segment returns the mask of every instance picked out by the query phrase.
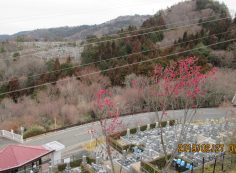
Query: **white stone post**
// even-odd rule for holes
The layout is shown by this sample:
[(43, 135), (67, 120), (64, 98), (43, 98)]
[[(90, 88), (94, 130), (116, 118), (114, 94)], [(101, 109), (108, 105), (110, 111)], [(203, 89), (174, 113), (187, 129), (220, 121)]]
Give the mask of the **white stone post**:
[(168, 120), (167, 122), (167, 127), (171, 126), (170, 125), (170, 122)]
[(148, 155), (151, 156), (152, 156), (152, 149), (149, 149), (148, 151)]
[(49, 167), (49, 173), (53, 173), (51, 164)]
[(112, 170), (110, 166), (108, 165), (106, 166), (107, 170), (108, 173), (112, 173)]
[(130, 135), (130, 130), (131, 129), (127, 128), (127, 136), (129, 139)]
[(96, 159), (96, 164), (99, 165), (100, 163), (100, 157), (97, 156)]
[(150, 124), (147, 124), (147, 130), (150, 130)]
[(85, 165), (87, 164), (87, 160), (85, 154), (82, 158), (82, 164)]
[(12, 138), (14, 141), (14, 131), (15, 130), (11, 129)]
[(140, 126), (137, 127), (137, 132), (140, 132)]
[(158, 128), (159, 127), (159, 123), (157, 121), (155, 127)]
[(122, 152), (123, 159), (125, 160), (127, 156), (127, 152), (128, 151), (124, 150)]

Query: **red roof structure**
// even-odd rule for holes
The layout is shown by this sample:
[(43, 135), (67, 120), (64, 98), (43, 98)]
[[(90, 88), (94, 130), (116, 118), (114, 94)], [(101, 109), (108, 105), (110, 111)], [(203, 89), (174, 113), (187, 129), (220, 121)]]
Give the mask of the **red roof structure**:
[(37, 159), (49, 154), (50, 153), (54, 151), (50, 150), (49, 150), (41, 146), (33, 146), (15, 145), (8, 145), (0, 151), (0, 171), (4, 171), (12, 169), (18, 168)]

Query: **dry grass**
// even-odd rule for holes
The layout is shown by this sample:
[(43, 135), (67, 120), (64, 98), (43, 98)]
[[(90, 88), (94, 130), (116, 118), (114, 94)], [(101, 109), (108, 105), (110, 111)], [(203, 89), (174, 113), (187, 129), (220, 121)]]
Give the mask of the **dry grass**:
[[(226, 157), (224, 163), (224, 171), (221, 170), (222, 162), (220, 161), (217, 162), (216, 166), (215, 173), (236, 173), (236, 161), (235, 159), (231, 165), (231, 159), (230, 157)], [(213, 165), (208, 165), (210, 166), (206, 166), (204, 170), (204, 173), (212, 173), (213, 171)], [(200, 170), (196, 170), (195, 173), (202, 173), (202, 169), (198, 169)]]
[(97, 148), (96, 147), (102, 144), (104, 144), (104, 140), (101, 138), (97, 139), (97, 141), (95, 140), (93, 140), (87, 143), (83, 146), (84, 149), (88, 151), (93, 151)]

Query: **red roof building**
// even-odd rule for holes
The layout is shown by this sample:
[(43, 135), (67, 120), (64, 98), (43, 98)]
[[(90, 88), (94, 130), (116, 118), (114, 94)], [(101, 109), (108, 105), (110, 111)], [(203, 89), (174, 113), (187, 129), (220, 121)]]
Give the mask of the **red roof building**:
[(37, 162), (41, 162), (41, 160), (43, 157), (48, 155), (52, 153), (53, 151), (54, 150), (49, 150), (41, 146), (33, 146), (15, 145), (9, 145), (1, 150), (0, 151), (0, 172), (17, 172), (17, 171), (26, 169), (27, 166), (31, 166)]

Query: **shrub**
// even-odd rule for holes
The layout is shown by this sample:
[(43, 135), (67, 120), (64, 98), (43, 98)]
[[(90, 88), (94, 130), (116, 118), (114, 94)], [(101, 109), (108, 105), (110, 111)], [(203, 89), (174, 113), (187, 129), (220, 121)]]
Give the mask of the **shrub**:
[(156, 123), (152, 123), (151, 125), (150, 123), (150, 128), (153, 129), (156, 127)]
[(95, 159), (94, 159), (87, 157), (87, 162), (88, 164), (95, 163)]
[(64, 63), (60, 65), (62, 66), (60, 67), (62, 71), (62, 73), (61, 71), (62, 75), (67, 76), (71, 76), (73, 73), (74, 69), (72, 64), (68, 63)]
[(0, 49), (0, 53), (4, 53), (5, 51), (4, 47), (1, 47)]
[(170, 120), (169, 122), (170, 126), (176, 125), (175, 124), (175, 120)]
[(135, 134), (137, 132), (137, 128), (132, 128), (131, 130), (130, 128), (130, 133), (133, 134)]
[(208, 62), (214, 65), (215, 66), (219, 66), (217, 67), (221, 66), (222, 62), (221, 63), (221, 58), (217, 56), (213, 55), (209, 55), (208, 58)]
[(65, 170), (66, 166), (66, 164), (59, 164), (57, 167), (57, 168), (59, 172), (63, 172)]
[[(0, 88), (0, 93), (3, 93), (8, 91), (8, 89), (6, 85), (1, 85)], [(4, 98), (4, 95), (0, 95), (0, 98)]]
[(165, 122), (161, 122), (161, 127), (165, 127), (167, 125), (167, 121), (163, 121)]
[(19, 52), (15, 52), (12, 56), (12, 57), (16, 57), (20, 56), (20, 53)]
[(145, 131), (147, 129), (147, 125), (143, 125), (145, 126), (141, 126), (140, 129), (141, 131)]
[[(70, 163), (71, 168), (79, 167), (83, 165), (81, 165), (82, 163), (82, 159), (77, 159), (79, 160), (75, 160), (71, 162)], [(63, 172), (65, 169), (67, 165), (68, 164), (62, 163), (64, 164), (60, 164), (57, 166), (57, 170), (60, 172)], [(95, 159), (92, 159), (87, 157), (87, 163), (90, 164), (93, 162), (94, 163), (95, 163)]]
[(70, 166), (73, 168), (78, 167), (81, 165), (82, 161), (82, 159), (78, 159), (80, 160), (75, 160), (72, 162), (70, 162)]
[(196, 5), (197, 5), (197, 9), (200, 10), (205, 9), (207, 5), (209, 2), (208, 0), (197, 0)]
[(23, 136), (24, 139), (27, 138), (41, 134), (45, 133), (46, 131), (44, 127), (36, 125), (33, 126), (26, 131)]
[(70, 42), (66, 45), (73, 47), (76, 47), (76, 42)]
[(229, 14), (229, 11), (227, 7), (224, 3), (221, 3), (217, 1), (207, 0), (197, 0), (196, 4), (197, 6), (197, 10), (202, 10), (207, 8), (211, 8), (215, 13), (225, 14)]

